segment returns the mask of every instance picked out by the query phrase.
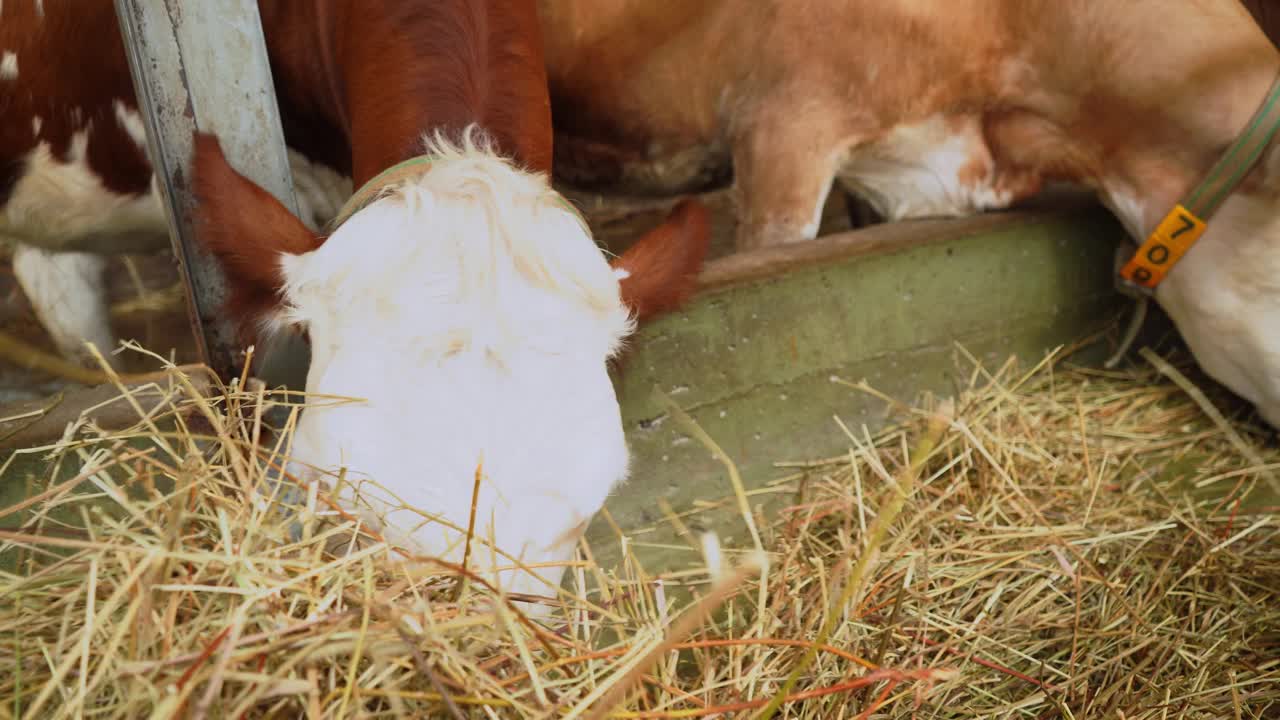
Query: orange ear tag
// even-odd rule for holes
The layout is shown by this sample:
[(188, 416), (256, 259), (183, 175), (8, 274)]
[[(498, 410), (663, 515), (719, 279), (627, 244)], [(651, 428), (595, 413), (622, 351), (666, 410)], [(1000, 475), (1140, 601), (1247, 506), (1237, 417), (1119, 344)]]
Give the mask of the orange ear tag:
[(1162, 281), (1168, 272), (1205, 231), (1206, 223), (1179, 203), (1159, 224), (1119, 273), (1124, 280), (1148, 289), (1153, 289)]

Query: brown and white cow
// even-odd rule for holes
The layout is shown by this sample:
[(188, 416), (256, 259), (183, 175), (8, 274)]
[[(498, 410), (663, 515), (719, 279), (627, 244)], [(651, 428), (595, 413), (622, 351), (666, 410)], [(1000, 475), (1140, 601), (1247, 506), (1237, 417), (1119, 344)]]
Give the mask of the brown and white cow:
[[(361, 186), (388, 168), (418, 156), (417, 170), (387, 184), (334, 230), (322, 235), (228, 165), (214, 136), (197, 135), (193, 164), (202, 236), (227, 271), (233, 309), (251, 335), (261, 328), (304, 327), (311, 341), (310, 397), (293, 440), (291, 469), (304, 478), (326, 482), (344, 471), (346, 488), (363, 487), (385, 534), (418, 550), (458, 560), (479, 472), (475, 535), (521, 563), (546, 565), (536, 573), (498, 574), (508, 590), (552, 593), (579, 532), (627, 470), (627, 449), (607, 362), (639, 319), (673, 308), (691, 292), (709, 239), (705, 209), (688, 202), (611, 266), (572, 207), (549, 186), (553, 134), (534, 0), (319, 0), (309, 3), (262, 2), (261, 12), (288, 141), (301, 155), (335, 168)], [(113, 250), (141, 234), (163, 235), (125, 60), (110, 0), (5, 0), (0, 6), (0, 166), (6, 169), (0, 202), (0, 232), (55, 268), (63, 266), (58, 250)]]
[[(117, 344), (110, 328), (103, 274), (106, 254), (150, 251), (169, 247), (164, 217), (146, 153), (146, 140), (112, 3), (104, 0), (16, 0), (0, 4), (0, 240), (14, 245), (14, 272), (40, 320), (59, 349), (70, 358), (87, 358), (84, 342), (93, 342), (105, 354)], [(333, 216), (351, 191), (350, 181), (335, 170), (344, 151), (342, 142), (325, 144), (306, 130), (311, 124), (302, 107), (291, 114), (296, 131), (291, 139), (305, 148), (310, 157), (291, 149), (289, 155), (302, 217), (314, 229)]]
[[(540, 0), (557, 134), (557, 169), (572, 177), (666, 190), (687, 189), (715, 176), (731, 161), (739, 210), (739, 248), (805, 240), (816, 235), (822, 204), (835, 180), (864, 197), (887, 219), (960, 215), (1007, 206), (1034, 193), (1048, 180), (1075, 182), (1094, 189), (1136, 239), (1142, 240), (1227, 149), (1265, 99), (1280, 68), (1280, 55), (1238, 1), (976, 0), (968, 3), (921, 0), (708, 0), (702, 3), (637, 0)], [(1207, 232), (1157, 289), (1156, 298), (1174, 320), (1205, 370), (1257, 406), (1267, 421), (1280, 426), (1280, 152), (1273, 146), (1209, 222)]]

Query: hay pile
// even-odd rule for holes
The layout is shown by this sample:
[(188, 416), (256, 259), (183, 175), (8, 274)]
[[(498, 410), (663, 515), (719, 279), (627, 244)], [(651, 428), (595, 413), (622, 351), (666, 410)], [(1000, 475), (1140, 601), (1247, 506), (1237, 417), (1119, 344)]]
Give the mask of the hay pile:
[[(899, 411), (899, 424), (876, 435), (852, 431), (847, 455), (793, 466), (778, 484), (789, 506), (743, 517), (768, 556), (721, 569), (714, 543), (708, 543), (709, 570), (651, 579), (634, 557), (611, 569), (585, 561), (571, 570), (563, 608), (546, 630), (521, 618), (518, 605), (495, 600), (479, 576), (427, 563), (407, 563), (375, 539), (347, 556), (326, 547), (352, 529), (340, 514), (312, 520), (324, 495), (282, 513), (261, 463), (232, 452), (256, 439), (263, 396), (236, 392), (208, 403), (174, 383), (152, 390), (173, 395), (167, 409), (130, 431), (105, 436), (85, 427), (57, 448), (59, 479), (34, 486), (34, 499), (0, 514), (0, 630), (0, 717), (539, 717), (686, 718), (759, 716), (802, 718), (1260, 718), (1280, 715), (1280, 526), (1268, 475), (1280, 469), (1280, 454), (1257, 427), (1212, 420), (1182, 389), (1151, 368), (1108, 374), (1046, 364), (1030, 373), (976, 371), (950, 408)], [(290, 538), (287, 523), (303, 518), (303, 539)]]

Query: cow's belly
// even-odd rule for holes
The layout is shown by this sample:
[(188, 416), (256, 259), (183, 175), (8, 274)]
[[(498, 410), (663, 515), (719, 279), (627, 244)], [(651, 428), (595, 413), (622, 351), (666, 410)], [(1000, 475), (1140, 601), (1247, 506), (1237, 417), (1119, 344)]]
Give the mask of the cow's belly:
[(891, 221), (915, 218), (964, 216), (987, 210), (1004, 208), (1038, 189), (1038, 182), (1030, 178), (1016, 178), (998, 173), (982, 132), (980, 118), (968, 116), (953, 117), (935, 116), (918, 123), (897, 126), (878, 139), (853, 147), (838, 171), (838, 178), (852, 191), (866, 199), (882, 216)]

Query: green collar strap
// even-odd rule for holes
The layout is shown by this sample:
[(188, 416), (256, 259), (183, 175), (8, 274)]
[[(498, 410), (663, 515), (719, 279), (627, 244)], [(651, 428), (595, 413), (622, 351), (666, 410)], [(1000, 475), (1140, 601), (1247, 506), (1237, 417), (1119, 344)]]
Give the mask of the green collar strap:
[(329, 223), (330, 231), (335, 231), (353, 215), (379, 197), (384, 190), (391, 186), (420, 176), (428, 172), (433, 161), (432, 157), (423, 155), (414, 157), (396, 164), (378, 174), (365, 183), (347, 200), (333, 220)]
[[(379, 198), (385, 190), (395, 185), (418, 178), (429, 171), (434, 160), (432, 156), (420, 155), (398, 163), (381, 172), (362, 185), (346, 202), (328, 225), (330, 232), (335, 231), (352, 216)], [(562, 206), (585, 223), (580, 212), (567, 198), (557, 192), (557, 198)]]

